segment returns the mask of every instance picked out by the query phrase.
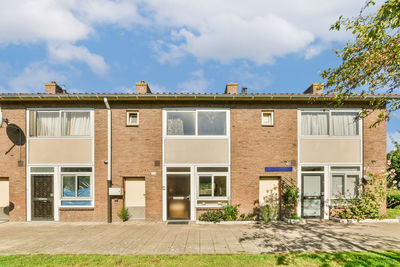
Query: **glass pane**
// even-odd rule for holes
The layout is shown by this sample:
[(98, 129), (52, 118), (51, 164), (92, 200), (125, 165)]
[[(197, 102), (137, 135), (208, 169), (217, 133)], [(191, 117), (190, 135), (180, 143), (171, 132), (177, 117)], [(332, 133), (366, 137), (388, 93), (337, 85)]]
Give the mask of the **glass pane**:
[(360, 171), (360, 167), (348, 166), (338, 166), (336, 167), (331, 167), (331, 170), (334, 171)]
[(61, 201), (61, 205), (64, 206), (89, 206), (93, 203), (92, 202), (91, 200), (82, 200), (78, 201), (70, 200), (72, 201), (67, 201), (63, 200), (65, 201)]
[(338, 197), (343, 195), (343, 185), (344, 175), (332, 175), (331, 186), (331, 198), (334, 199), (338, 198)]
[(168, 112), (167, 115), (167, 135), (195, 135), (195, 112)]
[(355, 198), (358, 194), (358, 184), (359, 176), (357, 175), (347, 175), (345, 187), (345, 194), (346, 198)]
[(197, 170), (197, 172), (228, 172), (228, 167), (198, 167)]
[(78, 181), (78, 197), (90, 197), (90, 176), (79, 176), (77, 177)]
[(357, 119), (356, 121), (356, 118), (358, 114), (357, 112), (332, 112), (332, 134), (336, 136), (354, 136), (359, 135), (359, 124)]
[(326, 112), (302, 112), (301, 117), (301, 129), (302, 135), (328, 135), (328, 113)]
[(226, 176), (214, 176), (214, 196), (226, 196)]
[(58, 111), (48, 111), (44, 112), (39, 110), (36, 114), (36, 128), (37, 136), (60, 136), (60, 130), (59, 117), (60, 115)]
[(199, 196), (212, 196), (212, 177), (210, 176), (199, 176)]
[(300, 170), (305, 171), (324, 171), (324, 167), (318, 167), (320, 166), (315, 167), (314, 166), (310, 167), (302, 167), (302, 169)]
[(31, 172), (54, 172), (54, 168), (52, 167), (31, 167)]
[(190, 169), (190, 167), (167, 167), (167, 172), (188, 172), (192, 171)]
[(132, 125), (137, 125), (138, 123), (138, 115), (135, 111), (134, 113), (129, 113), (129, 124)]
[(91, 135), (90, 130), (91, 129), (90, 122), (90, 112), (75, 112), (70, 111), (66, 112), (62, 112), (62, 117), (63, 119), (62, 124), (62, 128), (63, 136), (89, 136)]
[(303, 199), (303, 216), (321, 216), (321, 200), (319, 199)]
[(306, 196), (320, 196), (321, 194), (321, 176), (313, 175), (303, 175), (303, 181), (304, 185), (303, 190), (304, 190), (303, 195)]
[(75, 176), (63, 176), (63, 197), (75, 197), (76, 195), (76, 191)]
[(90, 167), (62, 167), (61, 170), (61, 172), (92, 172), (92, 168)]
[(198, 135), (225, 135), (226, 133), (226, 112), (205, 111), (201, 111), (199, 112), (198, 113)]
[(265, 125), (271, 125), (272, 123), (272, 113), (270, 112), (263, 112), (262, 115), (262, 124)]

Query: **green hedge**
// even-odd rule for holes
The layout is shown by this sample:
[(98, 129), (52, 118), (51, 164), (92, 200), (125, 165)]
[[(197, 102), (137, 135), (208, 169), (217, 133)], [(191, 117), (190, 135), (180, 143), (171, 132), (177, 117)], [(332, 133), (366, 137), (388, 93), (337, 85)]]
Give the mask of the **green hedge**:
[(388, 190), (387, 195), (387, 208), (395, 208), (395, 207), (400, 205), (400, 190)]

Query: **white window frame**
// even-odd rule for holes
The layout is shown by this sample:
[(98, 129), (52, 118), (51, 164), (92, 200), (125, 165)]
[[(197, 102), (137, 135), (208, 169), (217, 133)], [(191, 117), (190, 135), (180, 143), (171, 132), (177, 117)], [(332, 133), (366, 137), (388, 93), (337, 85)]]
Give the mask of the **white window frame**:
[[(126, 112), (127, 116), (127, 120), (126, 125), (129, 126), (138, 126), (139, 124), (139, 111), (137, 110), (129, 110)], [(137, 123), (130, 123), (130, 115), (132, 114), (136, 114), (137, 116)]]
[[(264, 126), (274, 126), (274, 111), (272, 110), (262, 110), (261, 115), (261, 125)], [(270, 124), (266, 123), (263, 122), (264, 114), (271, 114), (271, 122)]]
[[(198, 200), (217, 200), (215, 201), (222, 200), (228, 200), (229, 196), (229, 192), (228, 187), (229, 183), (228, 182), (229, 176), (227, 172), (197, 172), (196, 187), (197, 194), (196, 195)], [(214, 177), (217, 176), (225, 176), (226, 180), (226, 187), (225, 192), (226, 190), (226, 196), (214, 196)], [(212, 195), (210, 196), (200, 196), (200, 176), (211, 176), (211, 191)]]
[[(90, 168), (92, 168), (92, 172), (62, 172), (61, 169), (65, 167), (70, 168), (84, 168), (88, 166), (62, 166), (60, 169), (60, 198), (59, 207), (62, 208), (92, 208), (94, 205), (94, 201), (93, 196), (94, 194), (93, 189), (94, 191), (93, 167)], [(78, 176), (89, 176), (90, 178), (90, 196), (88, 197), (79, 197), (77, 196), (78, 192), (76, 192), (76, 197), (64, 197), (63, 194), (63, 177), (66, 176), (75, 176), (75, 184), (77, 190), (78, 183), (77, 185)], [(62, 201), (91, 201), (91, 205), (62, 205)]]
[[(359, 113), (363, 110), (359, 109), (347, 108), (336, 109), (304, 108), (305, 109), (300, 109), (299, 122), (299, 134), (301, 138), (316, 139), (323, 139), (328, 138), (333, 139), (337, 138), (344, 139), (361, 139), (362, 133), (362, 119), (357, 120), (358, 128), (358, 135), (345, 136), (333, 135), (332, 126), (332, 112), (336, 113), (345, 112), (352, 112)], [(328, 135), (303, 135), (301, 126), (302, 126), (301, 120), (302, 118), (302, 114), (303, 112), (312, 113), (319, 113), (324, 112), (328, 114)]]
[[(221, 138), (224, 139), (229, 138), (230, 134), (230, 114), (229, 109), (219, 108), (179, 108), (175, 109), (163, 109), (165, 110), (164, 125), (163, 134), (165, 138), (176, 138), (180, 139), (191, 138), (195, 138), (199, 139), (203, 138), (207, 139), (208, 138), (217, 139)], [(224, 117), (226, 118), (225, 123), (225, 135), (199, 135), (198, 132), (198, 113), (204, 111), (221, 112), (225, 112), (226, 116)], [(168, 112), (195, 112), (195, 134), (193, 135), (168, 135), (167, 128), (168, 130)]]
[[(28, 123), (27, 127), (28, 131), (27, 137), (31, 139), (86, 139), (93, 138), (94, 132), (94, 110), (91, 108), (56, 108), (58, 109), (52, 108), (28, 108), (27, 111)], [(59, 119), (58, 126), (60, 134), (59, 136), (31, 136), (30, 129), (30, 124), (33, 123), (30, 119), (30, 113), (31, 111), (42, 112), (59, 112)], [(74, 136), (66, 136), (62, 135), (62, 113), (64, 112), (89, 112), (90, 116), (90, 135)]]
[[(345, 199), (353, 199), (351, 198), (347, 198), (346, 195), (347, 188), (346, 187), (346, 180), (349, 176), (353, 176), (357, 175), (358, 176), (357, 185), (357, 189), (360, 185), (361, 180), (362, 176), (361, 166), (342, 166), (336, 165), (338, 166), (330, 166), (330, 172), (329, 179), (330, 177), (329, 184), (329, 196), (330, 202), (331, 202), (338, 199), (332, 196), (332, 181), (333, 175), (343, 175), (343, 183), (342, 188), (343, 186), (343, 191), (342, 198)], [(352, 167), (359, 168), (359, 171), (349, 170), (350, 171), (342, 170), (332, 170), (332, 167)], [(357, 194), (355, 198), (358, 198), (359, 194), (358, 189)]]

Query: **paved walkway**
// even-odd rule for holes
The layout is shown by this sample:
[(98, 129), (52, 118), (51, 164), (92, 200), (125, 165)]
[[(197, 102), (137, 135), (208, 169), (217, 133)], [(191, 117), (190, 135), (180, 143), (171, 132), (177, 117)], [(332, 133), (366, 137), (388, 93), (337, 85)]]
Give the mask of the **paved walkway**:
[(331, 222), (313, 222), (306, 225), (288, 225), (282, 221), (269, 225), (256, 224), (252, 225), (168, 225), (164, 223), (132, 222), (113, 224), (37, 222), (23, 223), (8, 223), (0, 223), (0, 254), (55, 253), (89, 253), (112, 254), (200, 254), (260, 253), (330, 251), (400, 249), (400, 224), (381, 223), (373, 224), (344, 225)]

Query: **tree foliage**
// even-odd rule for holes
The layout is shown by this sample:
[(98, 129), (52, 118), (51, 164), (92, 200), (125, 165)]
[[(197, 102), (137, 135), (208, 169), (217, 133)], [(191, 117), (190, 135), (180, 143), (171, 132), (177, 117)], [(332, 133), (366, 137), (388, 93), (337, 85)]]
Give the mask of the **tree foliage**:
[[(399, 90), (400, 80), (400, 38), (399, 34), (400, 26), (400, 0), (386, 0), (374, 13), (366, 14), (375, 6), (375, 1), (368, 0), (356, 18), (346, 18), (340, 17), (336, 23), (330, 29), (339, 31), (343, 29), (352, 33), (355, 40), (347, 42), (343, 49), (339, 50), (335, 50), (336, 55), (342, 60), (341, 64), (334, 68), (328, 68), (322, 72), (322, 76), (326, 81), (326, 85), (328, 92), (334, 94), (336, 102), (340, 105), (347, 97), (355, 95), (378, 94), (384, 93), (386, 96), (370, 103), (376, 109), (387, 108), (387, 112), (381, 111), (378, 122), (389, 119), (392, 113), (400, 107), (400, 101), (389, 95)], [(362, 116), (369, 115), (365, 112)]]
[(388, 170), (387, 168), (388, 176), (388, 186), (389, 188), (400, 189), (400, 143), (394, 140), (392, 140), (394, 147), (394, 149), (387, 154), (388, 164)]

